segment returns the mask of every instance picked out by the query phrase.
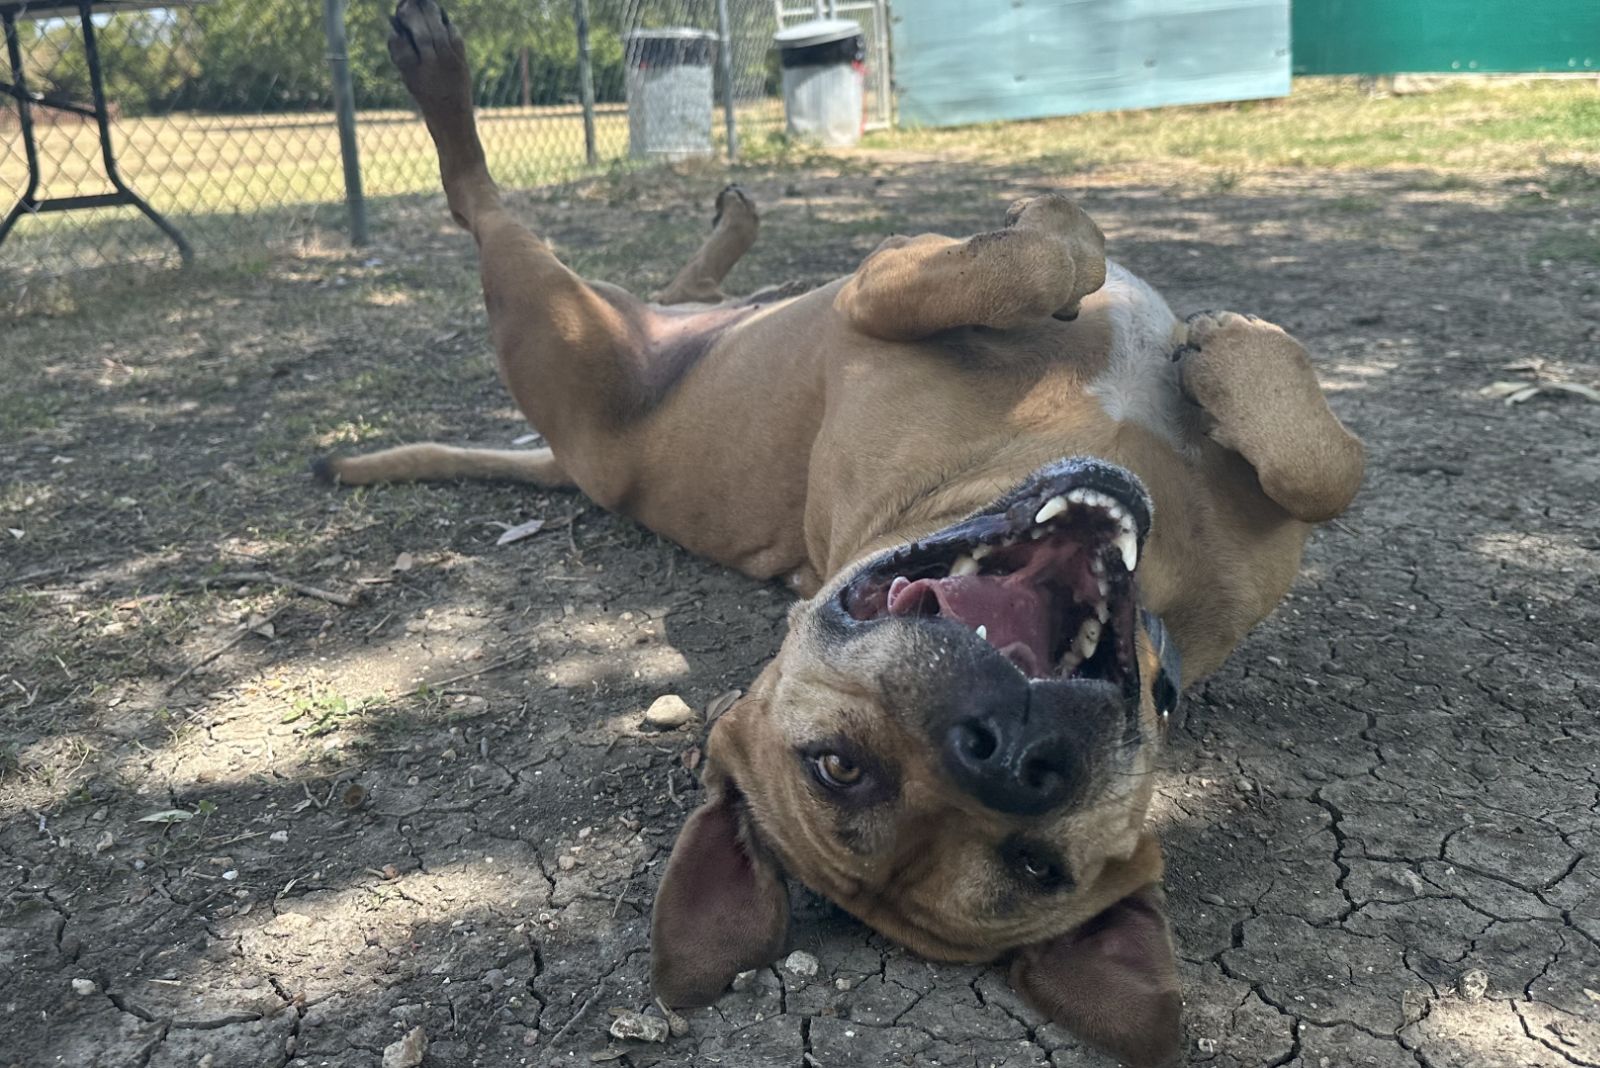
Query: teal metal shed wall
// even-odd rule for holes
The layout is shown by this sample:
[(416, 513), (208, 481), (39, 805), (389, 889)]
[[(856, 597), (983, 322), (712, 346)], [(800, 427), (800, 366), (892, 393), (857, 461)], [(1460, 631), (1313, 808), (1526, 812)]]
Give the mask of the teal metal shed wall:
[(1293, 0), (1293, 63), (1296, 74), (1373, 74), (1445, 72), (1600, 72), (1600, 0)]
[(1282, 96), (1289, 92), (1289, 0), (896, 0), (893, 6), (893, 56), (899, 120), (902, 125), (946, 126), (1097, 111)]

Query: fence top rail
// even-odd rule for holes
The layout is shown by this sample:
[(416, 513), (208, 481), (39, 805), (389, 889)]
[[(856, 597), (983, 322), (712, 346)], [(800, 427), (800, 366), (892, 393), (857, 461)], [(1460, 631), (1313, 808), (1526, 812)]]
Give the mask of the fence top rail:
[[(85, 5), (81, 0), (0, 0), (0, 15), (20, 21), (56, 18), (79, 14)], [(88, 0), (88, 6), (93, 14), (107, 14), (145, 10), (195, 6), (212, 2), (212, 0)]]

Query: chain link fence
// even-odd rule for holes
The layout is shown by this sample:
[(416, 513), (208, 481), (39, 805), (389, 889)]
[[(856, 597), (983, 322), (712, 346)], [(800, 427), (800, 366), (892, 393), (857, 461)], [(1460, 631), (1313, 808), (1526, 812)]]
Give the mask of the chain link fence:
[[(163, 219), (200, 256), (251, 254), (272, 245), (348, 235), (347, 188), (333, 69), (348, 66), (355, 147), (365, 205), (377, 223), (395, 202), (438, 192), (437, 162), (429, 139), (387, 57), (389, 0), (358, 0), (342, 15), (343, 0), (0, 0), (14, 68), (0, 96), (0, 209), (22, 205), (0, 248), (0, 293), (39, 279), (137, 261), (178, 262), (178, 246), (152, 220)], [(758, 144), (783, 127), (783, 111), (771, 42), (782, 10), (771, 0), (452, 0), (451, 16), (467, 38), (475, 75), (482, 137), (495, 177), (509, 189), (563, 181), (664, 156), (630, 132), (628, 67), (645, 65), (662, 38), (703, 39), (714, 65), (700, 74), (712, 96), (701, 119), (707, 154), (731, 154), (730, 138)], [(94, 109), (94, 51), (98, 52), (113, 168), (108, 168)], [(149, 204), (150, 211), (101, 203), (119, 181)], [(25, 136), (20, 96), (31, 101), (32, 137)], [(730, 45), (724, 57), (717, 47), (724, 28)]]

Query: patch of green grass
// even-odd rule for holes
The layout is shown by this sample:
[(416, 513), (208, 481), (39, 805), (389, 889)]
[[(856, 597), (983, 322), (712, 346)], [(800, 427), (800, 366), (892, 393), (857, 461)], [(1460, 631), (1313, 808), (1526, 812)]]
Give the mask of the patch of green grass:
[(12, 388), (0, 391), (0, 436), (11, 437), (54, 427), (59, 408), (59, 398)]
[(1255, 170), (1266, 168), (1369, 169), (1427, 167), (1438, 172), (1523, 171), (1552, 162), (1565, 167), (1600, 167), (1600, 95), (1591, 84), (1576, 82), (1533, 82), (1514, 86), (1456, 85), (1429, 94), (1374, 98), (1349, 79), (1297, 79), (1291, 96), (1280, 100), (1079, 115), (1064, 118), (948, 129), (905, 130), (871, 135), (867, 147), (912, 149), (990, 161), (1093, 160), (1103, 164), (1157, 163)]
[(1557, 232), (1542, 236), (1534, 244), (1530, 252), (1530, 259), (1536, 263), (1547, 261), (1566, 263), (1577, 263), (1600, 266), (1600, 236), (1592, 233)]
[(1335, 198), (1324, 202), (1325, 209), (1333, 213), (1355, 215), (1364, 215), (1376, 213), (1382, 209), (1382, 203), (1375, 198), (1366, 196), (1349, 195)]

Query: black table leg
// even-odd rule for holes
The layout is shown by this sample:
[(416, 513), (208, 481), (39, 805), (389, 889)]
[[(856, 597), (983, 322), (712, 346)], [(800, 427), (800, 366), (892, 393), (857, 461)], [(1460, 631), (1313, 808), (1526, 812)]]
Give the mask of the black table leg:
[(193, 258), (192, 249), (180, 231), (123, 182), (116, 165), (111, 140), (109, 114), (104, 92), (103, 78), (91, 13), (92, 0), (80, 0), (81, 26), (91, 84), (93, 106), (98, 127), (103, 160), (109, 181), (125, 201), (138, 209), (169, 237), (177, 247), (184, 266), (191, 265)]
[[(135, 206), (175, 244), (185, 267), (193, 262), (192, 248), (179, 230), (126, 184), (117, 167), (111, 139), (110, 118), (92, 14), (93, 0), (78, 0), (80, 23), (92, 93), (92, 108), (73, 103), (37, 100), (27, 88), (15, 13), (11, 10), (0, 11), (14, 84), (0, 88), (16, 99), (23, 144), (29, 170), (28, 186), (0, 224), (0, 244), (4, 241), (20, 217), (26, 214), (38, 214), (98, 207)], [(35, 104), (93, 118), (97, 125), (103, 163), (114, 192), (38, 200), (36, 196), (41, 180), (40, 167), (32, 109)]]
[(9, 211), (0, 226), (0, 243), (4, 242), (7, 235), (21, 216), (35, 209), (34, 196), (41, 181), (33, 123), (15, 17), (9, 9), (0, 14), (16, 92), (20, 130), (29, 172), (28, 184), (18, 201)]

